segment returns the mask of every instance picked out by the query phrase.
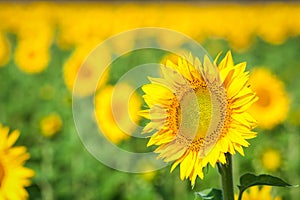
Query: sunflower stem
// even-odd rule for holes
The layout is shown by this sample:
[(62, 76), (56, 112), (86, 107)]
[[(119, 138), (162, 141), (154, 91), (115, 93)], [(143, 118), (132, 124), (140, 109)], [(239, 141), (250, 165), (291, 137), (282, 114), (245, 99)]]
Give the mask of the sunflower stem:
[(221, 181), (223, 193), (223, 199), (226, 200), (234, 200), (234, 191), (233, 182), (232, 163), (232, 158), (230, 153), (226, 153), (226, 164), (217, 163), (219, 174), (220, 172), (221, 177)]

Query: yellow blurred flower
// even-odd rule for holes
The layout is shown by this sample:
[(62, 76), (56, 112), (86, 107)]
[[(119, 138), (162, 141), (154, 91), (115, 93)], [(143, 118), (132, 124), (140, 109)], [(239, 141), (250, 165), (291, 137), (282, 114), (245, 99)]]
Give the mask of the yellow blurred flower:
[(269, 171), (276, 171), (282, 164), (282, 156), (280, 151), (276, 149), (267, 149), (263, 151), (261, 157), (261, 163), (264, 168)]
[[(30, 21), (28, 21), (24, 19), (24, 16), (26, 12), (26, 10), (29, 11), (26, 13), (30, 12), (29, 10), (33, 9), (33, 5), (31, 8), (31, 9), (26, 9), (24, 6), (24, 4), (19, 4), (5, 3), (1, 3), (0, 6), (1, 11), (0, 14), (0, 19), (1, 23), (0, 28), (4, 28), (2, 29), (4, 30), (11, 33), (17, 33), (19, 29), (22, 24), (25, 24)], [(15, 17), (10, 17), (13, 16)]]
[(15, 61), (19, 68), (26, 73), (32, 74), (41, 72), (46, 69), (50, 60), (50, 48), (54, 35), (54, 27), (50, 19), (50, 13), (53, 11), (47, 9), (46, 10), (47, 6), (43, 4), (38, 4), (30, 8), (32, 9), (24, 9), (22, 12), (18, 13), (19, 18), (21, 19), (18, 25), (14, 31), (18, 39), (17, 47), (15, 54)]
[(9, 134), (9, 127), (3, 127), (0, 123), (0, 200), (5, 199), (10, 200), (15, 199), (22, 200), (28, 198), (28, 194), (25, 188), (30, 185), (30, 178), (34, 176), (34, 171), (23, 166), (25, 162), (29, 159), (30, 156), (27, 152), (26, 147), (22, 146), (13, 146), (17, 139), (19, 138), (20, 132), (16, 130)]
[(144, 180), (148, 181), (152, 181), (155, 177), (157, 173), (157, 171), (152, 168), (154, 167), (148, 164), (145, 164), (143, 168), (143, 170), (149, 170), (149, 172), (142, 173), (141, 176)]
[[(260, 188), (257, 186), (253, 186), (249, 188), (249, 192), (245, 191), (243, 194), (242, 200), (281, 200), (281, 197), (274, 197), (271, 195), (271, 191), (272, 187), (270, 186), (263, 186)], [(238, 200), (238, 195), (235, 195), (235, 200)]]
[[(110, 85), (106, 86), (97, 93), (95, 97), (95, 112), (98, 125), (101, 131), (108, 139), (114, 143), (118, 143), (123, 140), (129, 138), (131, 133), (135, 132), (136, 125), (140, 118), (137, 114), (139, 110), (141, 105), (141, 101), (138, 95), (134, 93), (130, 96), (132, 89), (130, 85), (122, 83), (124, 84), (118, 84), (118, 92), (114, 92), (115, 87)], [(126, 102), (128, 102), (128, 107), (124, 107), (124, 102), (126, 106)]]
[[(77, 47), (79, 48), (76, 48), (70, 57), (65, 62), (63, 66), (63, 70), (64, 80), (67, 87), (70, 91), (73, 91), (74, 84), (78, 71), (80, 68), (84, 60), (92, 49), (90, 48), (85, 47), (83, 48)], [(90, 73), (86, 73), (86, 76), (90, 75)]]
[(203, 168), (209, 164), (214, 168), (217, 162), (224, 164), (226, 163), (225, 153), (235, 154), (236, 151), (244, 155), (243, 147), (249, 147), (248, 139), (256, 137), (256, 133), (251, 131), (255, 125), (255, 119), (250, 116), (246, 111), (249, 106), (258, 99), (248, 86), (248, 73), (245, 71), (246, 63), (234, 64), (230, 50), (218, 65), (217, 60), (212, 64), (206, 55), (202, 64), (198, 58), (190, 57), (188, 60), (179, 58), (176, 63), (169, 61), (161, 69), (163, 76), (162, 78), (149, 78), (152, 84), (146, 84), (142, 88), (145, 93), (143, 97), (149, 108), (140, 112), (143, 117), (151, 120), (144, 128), (143, 132), (147, 133), (155, 131), (148, 142), (148, 146), (155, 145), (159, 147), (154, 151), (166, 162), (173, 162), (171, 170), (172, 172), (176, 166), (180, 165), (180, 176), (181, 180), (189, 178), (193, 187), (197, 177), (204, 179)]
[(39, 73), (46, 69), (50, 60), (49, 47), (47, 44), (39, 43), (42, 42), (34, 39), (23, 39), (25, 40), (20, 40), (17, 46), (15, 54), (15, 61), (17, 65), (20, 69), (26, 73), (32, 74)]
[(0, 29), (0, 67), (6, 65), (10, 58), (10, 44), (8, 40), (3, 33), (2, 34)]
[(290, 101), (284, 87), (284, 83), (280, 80), (266, 68), (256, 68), (252, 73), (250, 77), (250, 83), (251, 87), (257, 94), (259, 100), (250, 107), (249, 112), (251, 114), (257, 119), (259, 127), (267, 129), (271, 129), (286, 119), (289, 109), (289, 105)]
[[(249, 46), (255, 35), (259, 36), (266, 41), (275, 44), (279, 44), (283, 42), (290, 36), (296, 36), (300, 34), (299, 12), (300, 8), (299, 4), (292, 4), (274, 3), (266, 5), (258, 4), (238, 4), (202, 5), (170, 3), (160, 5), (150, 4), (146, 6), (139, 4), (134, 4), (130, 3), (117, 5), (113, 4), (65, 4), (63, 5), (41, 2), (33, 4), (12, 4), (8, 3), (0, 5), (1, 12), (0, 15), (0, 28), (17, 34), (17, 35), (37, 37), (37, 41), (41, 37), (54, 37), (54, 31), (58, 28), (58, 34), (56, 40), (61, 48), (66, 49), (86, 44), (92, 41), (99, 43), (110, 36), (124, 31), (140, 27), (161, 27), (168, 28), (182, 32), (200, 41), (210, 37), (215, 37), (227, 39), (232, 47), (242, 50)], [(159, 39), (161, 43), (170, 47), (180, 44), (180, 41), (169, 39), (163, 35)], [(124, 41), (126, 46), (131, 46), (132, 42), (130, 37), (128, 40)], [(117, 41), (117, 45), (120, 49), (125, 48), (122, 44)]]
[(58, 114), (54, 113), (55, 114), (50, 114), (41, 119), (40, 124), (40, 129), (42, 134), (47, 137), (52, 137), (61, 130), (62, 126), (62, 120), (60, 116)]
[[(87, 96), (93, 94), (95, 88), (99, 89), (103, 85), (105, 84), (109, 77), (109, 71), (108, 67), (99, 78), (101, 62), (109, 61), (110, 57), (109, 53), (104, 53), (100, 55), (102, 59), (88, 57), (95, 46), (88, 44), (90, 45), (78, 46), (72, 54), (64, 64), (63, 69), (64, 81), (67, 87), (74, 95), (79, 96)], [(75, 80), (77, 81), (76, 90), (74, 90)], [(84, 68), (78, 73), (82, 66)], [(94, 55), (96, 54), (91, 54)]]
[[(286, 22), (290, 20), (294, 21), (292, 20), (294, 19), (289, 19), (291, 7), (284, 4), (271, 4), (264, 10), (267, 12), (261, 12), (259, 18), (260, 23), (258, 23), (258, 27), (256, 31), (256, 33), (266, 41), (272, 44), (281, 44), (285, 41), (288, 36), (289, 32), (289, 27), (286, 27), (290, 24)], [(270, 15), (270, 11), (273, 11), (272, 16)], [(277, 8), (280, 6), (280, 9)], [(275, 27), (274, 23), (276, 23)]]
[[(70, 47), (86, 45), (88, 43), (93, 43), (96, 45), (103, 41), (107, 37), (113, 35), (110, 33), (112, 26), (112, 21), (115, 17), (111, 9), (107, 9), (107, 5), (97, 4), (93, 4), (93, 9), (86, 4), (79, 5), (74, 4), (69, 6), (64, 6), (56, 9), (57, 11), (58, 28), (59, 30), (57, 40), (57, 44), (63, 49), (69, 49)], [(79, 13), (84, 13), (84, 15), (77, 14)], [(74, 21), (77, 24), (74, 27)]]
[(139, 37), (132, 33), (128, 34), (124, 34), (120, 37), (117, 37), (110, 41), (112, 53), (121, 55), (128, 52), (129, 51), (134, 48), (135, 42), (135, 37)]
[(53, 41), (54, 33), (53, 35), (54, 29), (54, 28), (49, 21), (46, 21), (45, 17), (41, 16), (43, 15), (40, 15), (36, 16), (32, 16), (26, 20), (31, 21), (31, 23), (21, 23), (16, 33), (19, 40), (21, 41), (28, 40), (33, 43), (39, 43), (40, 46), (45, 46), (50, 47), (50, 46)]

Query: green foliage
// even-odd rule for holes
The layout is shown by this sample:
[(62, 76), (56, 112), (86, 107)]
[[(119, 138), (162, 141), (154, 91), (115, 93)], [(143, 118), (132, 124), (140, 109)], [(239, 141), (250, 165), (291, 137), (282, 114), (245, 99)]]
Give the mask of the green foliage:
[(222, 191), (220, 189), (210, 188), (212, 189), (207, 189), (200, 192), (195, 192), (195, 195), (199, 196), (204, 200), (221, 200), (223, 199), (222, 195)]
[[(30, 199), (100, 199), (107, 200), (118, 199), (122, 200), (145, 199), (170, 199), (174, 200), (193, 199), (195, 191), (199, 191), (211, 187), (218, 187), (219, 179), (216, 169), (204, 169), (204, 180), (197, 180), (195, 187), (192, 191), (189, 181), (180, 181), (178, 167), (171, 175), (169, 172), (170, 166), (158, 171), (152, 180), (147, 180), (141, 175), (126, 174), (106, 167), (88, 153), (82, 144), (77, 134), (72, 116), (72, 96), (64, 84), (62, 65), (70, 55), (70, 51), (63, 51), (54, 44), (51, 48), (51, 60), (47, 69), (40, 74), (28, 75), (19, 70), (12, 58), (8, 64), (0, 69), (0, 122), (5, 125), (21, 131), (21, 135), (16, 145), (25, 145), (32, 156), (26, 165), (35, 170), (36, 174), (32, 181), (32, 185), (26, 189), (30, 192)], [(233, 156), (235, 178), (248, 171), (262, 173), (264, 169), (260, 165), (259, 152), (263, 151), (265, 146), (278, 146), (282, 148), (284, 160), (282, 166), (279, 170), (272, 173), (296, 184), (300, 183), (299, 136), (299, 118), (291, 118), (300, 112), (300, 90), (299, 67), (300, 37), (289, 38), (283, 45), (272, 45), (260, 40), (255, 40), (251, 47), (244, 51), (233, 51), (233, 56), (237, 62), (248, 61), (248, 69), (252, 69), (256, 66), (265, 66), (277, 75), (286, 85), (287, 90), (291, 97), (291, 113), (286, 121), (271, 130), (258, 130), (258, 137), (250, 140), (251, 146), (245, 149), (245, 157), (238, 155)], [(42, 117), (50, 112), (55, 112), (61, 115), (63, 122), (62, 130), (54, 137), (50, 139), (42, 136), (39, 129), (39, 122)], [(110, 84), (116, 83), (118, 77), (137, 64), (142, 64), (142, 59), (134, 64), (132, 59), (124, 56), (123, 61), (117, 61), (121, 67), (113, 66), (111, 72)], [(218, 39), (208, 39), (202, 44), (213, 57), (221, 50), (225, 53), (230, 47), (226, 41)], [(133, 151), (144, 149), (146, 141), (129, 140), (119, 145), (124, 149)], [(282, 190), (275, 188), (284, 200), (297, 200), (299, 196), (299, 190)], [(200, 194), (206, 199), (213, 194), (216, 198), (220, 197), (217, 189), (212, 189)], [(53, 88), (51, 99), (43, 98), (44, 93), (49, 94), (49, 88)], [(13, 38), (11, 42), (13, 56), (17, 41)], [(151, 60), (150, 56), (155, 52), (146, 53), (147, 60)], [(197, 197), (202, 197), (197, 193)]]

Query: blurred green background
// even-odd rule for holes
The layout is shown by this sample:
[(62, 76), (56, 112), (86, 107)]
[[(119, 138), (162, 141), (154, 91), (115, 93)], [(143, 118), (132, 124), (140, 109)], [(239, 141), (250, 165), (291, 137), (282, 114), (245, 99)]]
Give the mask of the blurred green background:
[[(194, 189), (190, 188), (190, 182), (179, 180), (179, 170), (169, 173), (169, 167), (147, 174), (129, 174), (110, 169), (91, 156), (83, 146), (76, 132), (72, 114), (72, 91), (75, 75), (84, 59), (97, 44), (109, 37), (120, 32), (134, 28), (151, 26), (168, 28), (182, 32), (199, 41), (213, 58), (221, 51), (232, 50), (233, 56), (237, 63), (247, 60), (248, 70), (252, 71), (259, 67), (266, 69), (272, 74), (273, 82), (256, 82), (271, 90), (266, 90), (260, 98), (271, 98), (270, 111), (278, 111), (278, 117), (273, 113), (274, 122), (266, 128), (262, 125), (256, 128), (259, 137), (250, 140), (251, 146), (245, 150), (245, 157), (238, 155), (234, 156), (234, 165), (235, 183), (238, 184), (238, 176), (246, 172), (268, 173), (278, 176), (295, 185), (300, 183), (299, 136), (300, 126), (300, 81), (298, 77), (300, 73), (299, 59), (300, 45), (300, 3), (276, 3), (260, 4), (248, 2), (247, 4), (188, 3), (178, 2), (156, 3), (36, 3), (0, 3), (0, 123), (22, 132), (17, 145), (26, 146), (31, 156), (26, 166), (34, 170), (36, 174), (32, 180), (32, 185), (27, 188), (31, 199), (179, 199), (195, 199), (194, 192), (211, 187), (219, 187), (219, 177), (216, 169), (208, 168), (203, 181), (198, 180)], [(111, 68), (104, 84), (115, 84), (119, 77), (139, 62), (128, 57)], [(300, 195), (299, 188), (274, 188), (273, 194), (286, 199), (297, 200)], [(117, 140), (118, 145), (129, 150), (146, 149), (146, 142), (129, 138), (125, 140)], [(147, 52), (142, 59), (163, 59), (165, 55), (161, 53)], [(131, 45), (125, 40), (115, 46)], [(268, 122), (268, 113), (261, 112), (266, 117)], [(282, 87), (273, 86), (278, 84)]]

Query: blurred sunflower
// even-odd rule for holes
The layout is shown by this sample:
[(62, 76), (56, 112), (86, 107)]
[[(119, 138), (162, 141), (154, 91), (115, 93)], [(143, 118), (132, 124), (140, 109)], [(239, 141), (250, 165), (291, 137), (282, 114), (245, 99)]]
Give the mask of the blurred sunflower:
[(253, 115), (258, 122), (258, 126), (265, 129), (271, 129), (286, 119), (289, 108), (289, 99), (285, 90), (283, 82), (281, 81), (273, 74), (266, 68), (255, 68), (252, 73), (249, 80), (251, 87), (257, 94), (259, 100), (252, 105), (249, 110), (249, 113)]
[(255, 125), (255, 120), (245, 111), (253, 102), (257, 100), (256, 96), (248, 86), (248, 72), (245, 73), (246, 63), (234, 64), (231, 53), (229, 51), (219, 65), (216, 64), (218, 57), (214, 63), (211, 63), (208, 57), (204, 55), (204, 60), (203, 65), (198, 58), (194, 59), (191, 56), (187, 59), (178, 58), (177, 65), (168, 60), (166, 65), (161, 67), (163, 78), (150, 78), (151, 84), (144, 85), (142, 88), (145, 93), (143, 97), (150, 109), (139, 112), (144, 117), (151, 120), (144, 128), (143, 132), (151, 132), (157, 130), (151, 137), (147, 146), (154, 145), (160, 146), (154, 151), (167, 162), (175, 161), (172, 166), (171, 171), (180, 163), (180, 179), (189, 178), (193, 187), (197, 176), (203, 179), (203, 173), (202, 169), (209, 163), (214, 167), (217, 162), (226, 163), (225, 153), (235, 154), (235, 150), (244, 156), (243, 147), (248, 147), (249, 143), (245, 140), (255, 137), (257, 133), (250, 131)]
[(28, 194), (25, 188), (30, 185), (30, 178), (34, 175), (34, 171), (23, 166), (25, 162), (29, 159), (30, 155), (26, 152), (26, 148), (23, 146), (12, 147), (20, 135), (19, 131), (16, 130), (9, 134), (9, 127), (3, 127), (0, 123), (0, 199), (5, 199), (9, 200), (14, 199), (20, 199), (20, 200), (28, 198)]
[[(141, 101), (138, 95), (134, 93), (130, 96), (132, 89), (131, 85), (125, 84), (118, 84), (118, 88), (117, 92), (113, 92), (116, 87), (109, 85), (103, 88), (96, 94), (95, 99), (95, 112), (98, 125), (101, 131), (108, 139), (114, 143), (118, 143), (125, 139), (128, 139), (135, 129), (136, 128), (135, 123), (137, 123), (140, 118), (137, 114), (139, 110), (141, 105)], [(126, 102), (128, 102), (128, 107), (126, 107)]]
[(42, 118), (41, 122), (40, 120), (40, 125), (41, 133), (46, 137), (51, 137), (55, 135), (55, 134), (61, 130), (62, 126), (62, 120), (60, 116), (58, 114), (54, 113), (52, 114), (50, 114)]
[(8, 40), (5, 36), (5, 35), (1, 33), (1, 30), (0, 33), (0, 67), (6, 65), (10, 58), (10, 44)]
[(49, 59), (50, 61), (49, 45), (47, 44), (43, 44), (42, 42), (38, 42), (35, 38), (33, 38), (29, 39), (19, 40), (19, 42), (16, 49), (15, 56), (15, 61), (17, 65), (23, 72), (31, 74), (38, 73), (42, 72), (44, 70), (48, 67)]
[(264, 168), (269, 171), (275, 171), (281, 167), (282, 165), (282, 155), (280, 151), (276, 149), (272, 148), (269, 148), (264, 150), (261, 155), (261, 163), (263, 167)]
[[(272, 187), (270, 186), (262, 186), (260, 189), (258, 186), (254, 186), (249, 188), (249, 192), (244, 192), (243, 195), (242, 200), (280, 200), (283, 198), (276, 196), (278, 197), (274, 197), (271, 195), (271, 191)], [(238, 200), (238, 195), (235, 195), (235, 200)]]
[(141, 174), (140, 173), (141, 178), (142, 178), (146, 181), (147, 181), (151, 182), (155, 177), (157, 175), (157, 171), (152, 164), (148, 162), (141, 163), (143, 164), (142, 170), (143, 170), (147, 171), (146, 170), (149, 172), (145, 172)]
[[(95, 46), (93, 45), (87, 45), (83, 46), (78, 46), (73, 53), (63, 65), (63, 69), (64, 81), (68, 89), (73, 92), (74, 95), (79, 96), (87, 96), (93, 94), (97, 85), (97, 90), (108, 80), (109, 76), (109, 68), (106, 68), (98, 83), (99, 75), (100, 71), (99, 66), (101, 66), (101, 62), (104, 62), (110, 60), (110, 54), (105, 54), (101, 55), (101, 59), (92, 59), (90, 54)], [(75, 80), (77, 81), (76, 90), (74, 90)], [(81, 70), (79, 74), (79, 70)]]

